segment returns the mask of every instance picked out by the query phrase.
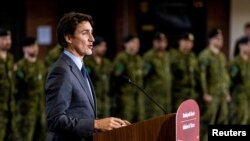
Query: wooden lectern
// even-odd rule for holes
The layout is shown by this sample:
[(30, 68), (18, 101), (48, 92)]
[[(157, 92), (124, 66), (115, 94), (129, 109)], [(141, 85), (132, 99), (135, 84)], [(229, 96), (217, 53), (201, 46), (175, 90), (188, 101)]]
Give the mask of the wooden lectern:
[(169, 114), (162, 116), (154, 118), (140, 122), (127, 126), (113, 130), (104, 132), (97, 133), (93, 135), (93, 141), (176, 141), (176, 125), (175, 123), (176, 115), (174, 112), (173, 114)]

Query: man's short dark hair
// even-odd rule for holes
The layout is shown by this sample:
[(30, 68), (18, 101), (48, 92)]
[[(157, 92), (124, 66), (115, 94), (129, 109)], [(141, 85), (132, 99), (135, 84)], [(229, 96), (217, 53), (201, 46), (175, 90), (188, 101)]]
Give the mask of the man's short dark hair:
[(97, 46), (101, 44), (101, 43), (106, 41), (105, 40), (102, 36), (96, 36), (94, 37), (95, 41), (93, 42), (93, 46)]
[(27, 47), (36, 43), (36, 38), (34, 37), (27, 37), (23, 39), (21, 43), (22, 47)]
[(123, 40), (125, 44), (126, 43), (127, 43), (132, 40), (136, 38), (140, 38), (135, 34), (133, 33), (130, 33), (126, 35)]
[(0, 28), (0, 36), (4, 36), (11, 35), (11, 34), (10, 30), (4, 28)]
[(158, 40), (158, 41), (162, 40), (167, 39), (166, 34), (163, 32), (156, 32), (153, 36), (153, 40)]
[(250, 28), (250, 22), (247, 22), (245, 25), (245, 29)]
[(64, 14), (64, 15), (60, 20), (57, 27), (57, 38), (58, 42), (61, 46), (63, 48), (67, 47), (67, 43), (64, 37), (66, 35), (74, 35), (74, 33), (78, 24), (84, 21), (86, 21), (90, 22), (91, 25), (93, 25), (93, 20), (91, 16), (86, 14), (75, 12), (71, 12)]

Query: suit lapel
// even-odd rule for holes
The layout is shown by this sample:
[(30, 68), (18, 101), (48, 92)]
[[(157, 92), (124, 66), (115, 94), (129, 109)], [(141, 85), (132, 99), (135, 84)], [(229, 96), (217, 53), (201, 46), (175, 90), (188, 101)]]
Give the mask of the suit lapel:
[(97, 109), (96, 96), (93, 84), (88, 74), (87, 75), (88, 81), (89, 81), (92, 93), (94, 102), (95, 110), (95, 114), (97, 117), (97, 111), (96, 107)]
[[(92, 97), (90, 91), (88, 90), (88, 86), (87, 82), (83, 80), (83, 77), (80, 71), (77, 67), (76, 65), (67, 55), (63, 54), (63, 56), (65, 59), (65, 60), (67, 63), (71, 68), (71, 70), (74, 75), (81, 85), (85, 92), (94, 111), (96, 111), (95, 108), (95, 100), (93, 100), (92, 101)], [(93, 94), (93, 99), (94, 99), (94, 93)], [(94, 92), (93, 90), (91, 91)]]

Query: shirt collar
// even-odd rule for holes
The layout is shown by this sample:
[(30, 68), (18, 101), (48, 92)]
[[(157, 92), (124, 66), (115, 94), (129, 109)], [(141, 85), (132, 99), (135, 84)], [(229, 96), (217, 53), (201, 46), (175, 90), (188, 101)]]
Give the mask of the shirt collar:
[(83, 63), (82, 64), (82, 59), (81, 59), (78, 57), (77, 57), (70, 52), (68, 50), (64, 49), (64, 54), (65, 54), (69, 57), (70, 57), (72, 61), (76, 64), (79, 69), (80, 70), (81, 70)]

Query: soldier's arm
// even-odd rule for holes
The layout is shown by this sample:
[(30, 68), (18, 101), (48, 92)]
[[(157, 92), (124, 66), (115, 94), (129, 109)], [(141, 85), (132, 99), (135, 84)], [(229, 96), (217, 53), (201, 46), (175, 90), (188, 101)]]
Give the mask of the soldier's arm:
[(227, 64), (225, 56), (223, 56), (222, 59), (222, 61), (224, 65), (223, 74), (222, 72), (223, 78), (223, 91), (226, 97), (227, 101), (231, 101), (230, 91), (229, 91), (231, 83), (231, 81), (228, 70), (227, 67), (228, 69), (228, 64)]
[(145, 62), (144, 65), (144, 75), (148, 75), (151, 71), (153, 67), (151, 63), (149, 62)]
[(115, 76), (119, 76), (122, 75), (125, 70), (125, 66), (123, 62), (123, 59), (121, 55), (119, 55), (115, 58), (113, 66), (113, 71)]
[(199, 60), (200, 66), (200, 79), (202, 90), (204, 94), (207, 93), (208, 93), (207, 78), (207, 71), (209, 63), (209, 60), (204, 58), (202, 58)]
[(209, 94), (208, 89), (207, 78), (208, 80), (207, 76), (209, 64), (210, 63), (209, 59), (204, 57), (205, 58), (201, 57), (199, 58), (200, 68), (200, 80), (203, 93), (203, 99), (204, 101), (209, 103), (210, 102), (212, 101), (212, 96)]
[(235, 59), (231, 61), (230, 62), (228, 69), (229, 75), (232, 80), (238, 79), (237, 78), (240, 73), (239, 63), (240, 65), (240, 63), (237, 58), (233, 58)]
[(153, 69), (153, 65), (151, 62), (152, 57), (151, 59), (146, 53), (143, 57), (144, 67), (144, 72), (143, 70), (144, 76), (146, 76), (150, 74), (150, 71), (151, 73)]

